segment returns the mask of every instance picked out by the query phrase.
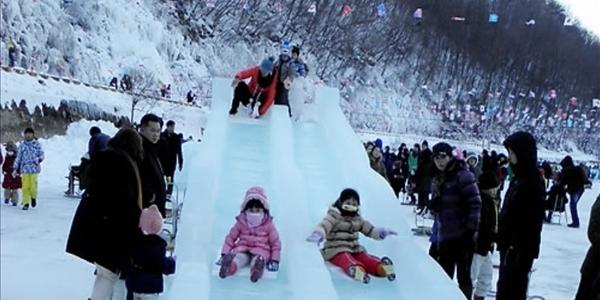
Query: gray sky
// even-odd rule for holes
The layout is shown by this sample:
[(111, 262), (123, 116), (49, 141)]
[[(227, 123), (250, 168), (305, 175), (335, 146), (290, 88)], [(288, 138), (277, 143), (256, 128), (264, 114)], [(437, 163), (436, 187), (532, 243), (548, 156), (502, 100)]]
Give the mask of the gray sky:
[(554, 0), (563, 5), (568, 13), (577, 19), (582, 27), (593, 33), (596, 37), (600, 39), (600, 0)]

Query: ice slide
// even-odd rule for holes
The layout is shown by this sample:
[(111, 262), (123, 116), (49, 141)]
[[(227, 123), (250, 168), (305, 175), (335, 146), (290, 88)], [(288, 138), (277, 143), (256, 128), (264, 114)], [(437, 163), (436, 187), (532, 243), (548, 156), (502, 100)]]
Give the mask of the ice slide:
[[(168, 278), (164, 298), (173, 300), (190, 299), (328, 299), (464, 299), (458, 288), (413, 240), (408, 224), (402, 217), (398, 202), (386, 182), (370, 169), (367, 156), (339, 107), (339, 94), (336, 89), (317, 87), (315, 104), (318, 115), (314, 122), (292, 123), (287, 114), (287, 107), (274, 106), (265, 118), (258, 120), (228, 117), (227, 112), (232, 93), (229, 79), (214, 79), (212, 112), (209, 116), (206, 134), (203, 143), (186, 146), (186, 170), (175, 182), (186, 191), (176, 243), (176, 252), (178, 263), (176, 274)], [(324, 263), (316, 245), (306, 242), (305, 238), (325, 215), (328, 207), (344, 187), (355, 187), (361, 195), (362, 215), (376, 225), (394, 228), (400, 235), (377, 242), (361, 236), (361, 241), (372, 254), (392, 257), (396, 267), (397, 277), (393, 283), (376, 277), (367, 285), (350, 280), (338, 269)], [(216, 256), (230, 227), (239, 211), (245, 190), (252, 185), (264, 186), (270, 199), (271, 211), (280, 234), (283, 247), (280, 268), (275, 278), (264, 278), (257, 283), (251, 283), (248, 277), (238, 276), (221, 279), (213, 275)]]

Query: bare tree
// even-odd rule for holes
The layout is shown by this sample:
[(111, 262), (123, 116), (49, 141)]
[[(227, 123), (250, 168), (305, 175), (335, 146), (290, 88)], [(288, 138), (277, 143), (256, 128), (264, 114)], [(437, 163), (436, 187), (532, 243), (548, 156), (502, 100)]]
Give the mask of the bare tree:
[(126, 72), (130, 77), (132, 84), (131, 111), (130, 117), (133, 123), (135, 115), (136, 108), (140, 103), (145, 102), (151, 107), (156, 106), (158, 99), (153, 95), (155, 92), (155, 88), (157, 83), (156, 76), (153, 72), (147, 69), (143, 68), (133, 68)]

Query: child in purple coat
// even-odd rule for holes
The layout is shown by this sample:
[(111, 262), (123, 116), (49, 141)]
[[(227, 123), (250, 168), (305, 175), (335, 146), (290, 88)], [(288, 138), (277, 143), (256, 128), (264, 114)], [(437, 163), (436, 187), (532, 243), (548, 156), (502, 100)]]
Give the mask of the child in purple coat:
[(251, 269), (251, 281), (254, 282), (261, 278), (265, 267), (270, 271), (277, 271), (279, 267), (281, 244), (278, 233), (272, 221), (272, 217), (269, 213), (269, 206), (267, 198), (263, 188), (259, 187), (251, 187), (246, 193), (241, 208), (241, 212), (236, 218), (236, 222), (226, 237), (221, 253), (219, 277), (223, 278), (235, 274), (239, 268), (250, 265)]

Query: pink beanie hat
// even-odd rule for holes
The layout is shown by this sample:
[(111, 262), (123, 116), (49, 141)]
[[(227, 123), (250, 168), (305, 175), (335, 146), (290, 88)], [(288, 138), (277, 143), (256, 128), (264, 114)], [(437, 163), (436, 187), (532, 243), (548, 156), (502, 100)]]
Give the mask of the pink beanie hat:
[(154, 204), (149, 207), (142, 210), (140, 217), (139, 226), (144, 234), (148, 235), (153, 234), (158, 234), (162, 231), (163, 220), (162, 216), (157, 206)]
[(263, 188), (258, 186), (255, 186), (250, 188), (246, 191), (246, 193), (241, 207), (241, 211), (243, 211), (250, 200), (256, 199), (258, 200), (262, 203), (265, 210), (269, 210), (269, 206), (267, 197), (265, 192)]

